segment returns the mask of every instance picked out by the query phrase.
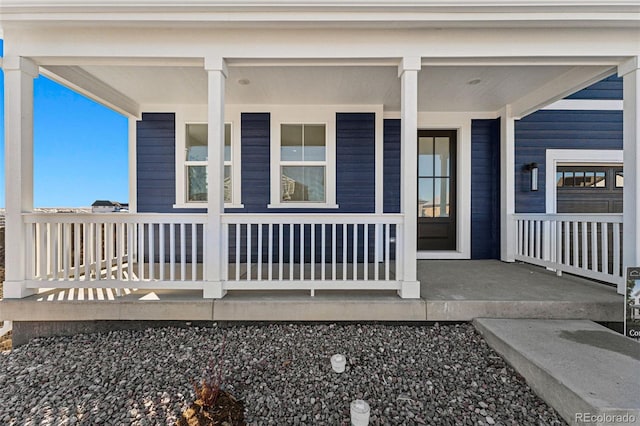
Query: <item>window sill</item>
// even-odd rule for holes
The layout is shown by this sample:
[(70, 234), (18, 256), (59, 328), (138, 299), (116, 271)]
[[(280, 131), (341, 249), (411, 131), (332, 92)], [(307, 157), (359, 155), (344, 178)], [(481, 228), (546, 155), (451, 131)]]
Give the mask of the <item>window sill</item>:
[(317, 203), (319, 204), (311, 203), (287, 203), (285, 204), (268, 204), (266, 208), (273, 209), (338, 209), (340, 205), (334, 204), (323, 204)]
[[(183, 204), (174, 204), (172, 208), (179, 209), (207, 209), (208, 205), (207, 203), (185, 203)], [(244, 204), (235, 204), (225, 203), (224, 206), (225, 209), (239, 209), (244, 208)]]

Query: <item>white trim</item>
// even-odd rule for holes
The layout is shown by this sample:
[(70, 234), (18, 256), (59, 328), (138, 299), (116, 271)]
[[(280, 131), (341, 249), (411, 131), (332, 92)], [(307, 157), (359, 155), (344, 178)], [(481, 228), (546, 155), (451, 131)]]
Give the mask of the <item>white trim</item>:
[(515, 248), (516, 233), (515, 222), (513, 218), (515, 211), (515, 119), (513, 114), (511, 105), (505, 105), (501, 112), (500, 133), (500, 246), (500, 257), (502, 261), (509, 262), (513, 262), (515, 259), (516, 246)]
[(563, 99), (541, 108), (543, 110), (575, 110), (586, 111), (590, 110), (597, 111), (623, 111), (623, 100), (607, 100), (585, 99)]
[(129, 197), (128, 201), (129, 209), (128, 209), (130, 213), (137, 213), (137, 120), (133, 117), (128, 117), (128, 140), (129, 186)]
[(559, 163), (623, 163), (623, 150), (597, 150), (575, 149), (546, 149), (545, 185), (545, 202), (547, 214), (555, 214), (557, 209), (556, 199), (557, 193), (556, 183), (555, 179), (557, 167)]
[[(144, 107), (144, 112), (175, 112), (175, 160), (176, 180), (175, 184), (176, 198), (174, 208), (197, 208), (207, 209), (207, 202), (195, 203), (186, 201), (186, 184), (184, 152), (186, 148), (185, 131), (186, 124), (193, 123), (207, 123), (207, 105), (196, 105), (164, 106), (160, 105)], [(225, 123), (231, 124), (231, 151), (232, 173), (232, 198), (231, 203), (225, 203), (224, 208), (244, 208), (241, 198), (241, 106), (227, 105), (225, 109)]]
[(472, 119), (478, 119), (474, 113), (463, 113), (419, 112), (418, 117), (418, 130), (425, 130), (448, 129), (457, 131), (457, 161), (456, 170), (457, 191), (456, 204), (457, 208), (456, 223), (456, 250), (448, 251), (420, 251), (416, 254), (418, 259), (471, 259), (471, 130)]
[(338, 209), (340, 205), (336, 204), (317, 203), (311, 202), (292, 202), (290, 203), (272, 204), (268, 204), (266, 208), (273, 209), (299, 209), (297, 208), (306, 209)]

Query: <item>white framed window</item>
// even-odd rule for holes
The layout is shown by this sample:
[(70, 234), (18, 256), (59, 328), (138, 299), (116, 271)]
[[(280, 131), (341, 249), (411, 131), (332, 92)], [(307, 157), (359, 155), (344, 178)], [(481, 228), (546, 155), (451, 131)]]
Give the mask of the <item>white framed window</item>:
[[(176, 201), (173, 208), (206, 208), (207, 200), (208, 138), (208, 126), (206, 122), (206, 108), (176, 111)], [(241, 176), (240, 165), (240, 145), (239, 124), (239, 117), (235, 117), (232, 112), (230, 116), (231, 120), (225, 122), (224, 158), (224, 202), (226, 208), (239, 208), (243, 207), (240, 203), (241, 194), (240, 187)]]
[[(207, 203), (207, 178), (208, 156), (208, 125), (205, 123), (185, 123), (185, 178), (186, 176), (185, 199), (185, 203)], [(231, 123), (225, 123), (224, 150), (224, 202), (228, 204), (232, 203), (232, 197), (233, 193), (231, 136), (232, 130)]]
[(300, 106), (293, 108), (281, 108), (272, 112), (271, 121), (271, 201), (268, 208), (337, 208), (336, 202), (335, 125), (335, 110), (329, 108)]

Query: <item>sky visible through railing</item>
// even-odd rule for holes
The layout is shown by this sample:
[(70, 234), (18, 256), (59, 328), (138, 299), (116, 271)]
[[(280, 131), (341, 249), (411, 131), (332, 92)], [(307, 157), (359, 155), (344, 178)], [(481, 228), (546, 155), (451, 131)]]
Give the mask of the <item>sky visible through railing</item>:
[[(40, 75), (34, 82), (34, 207), (79, 207), (90, 206), (97, 198), (128, 203), (128, 122), (126, 117), (103, 106)], [(0, 72), (0, 185), (0, 207), (5, 207), (4, 94), (4, 74)], [(0, 39), (0, 56), (3, 56), (3, 43)]]

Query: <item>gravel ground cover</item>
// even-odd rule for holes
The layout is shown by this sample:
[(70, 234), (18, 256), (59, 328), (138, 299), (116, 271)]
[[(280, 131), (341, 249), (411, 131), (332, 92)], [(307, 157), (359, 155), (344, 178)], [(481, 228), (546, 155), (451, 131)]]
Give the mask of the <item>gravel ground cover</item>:
[[(371, 406), (370, 424), (417, 425), (470, 425), (474, 424), (545, 425), (565, 424), (556, 412), (537, 397), (521, 378), (492, 350), (469, 324), (432, 326), (270, 324), (217, 327), (164, 328), (40, 339), (0, 356), (0, 424), (10, 425), (133, 424), (138, 425), (173, 424), (193, 398), (192, 379), (200, 380), (210, 365), (223, 365), (224, 388), (245, 402), (247, 423), (274, 425), (349, 425), (349, 402), (364, 398)], [(338, 352), (347, 356), (346, 372), (340, 374), (333, 372), (329, 358)], [(219, 356), (224, 339), (224, 356)]]

